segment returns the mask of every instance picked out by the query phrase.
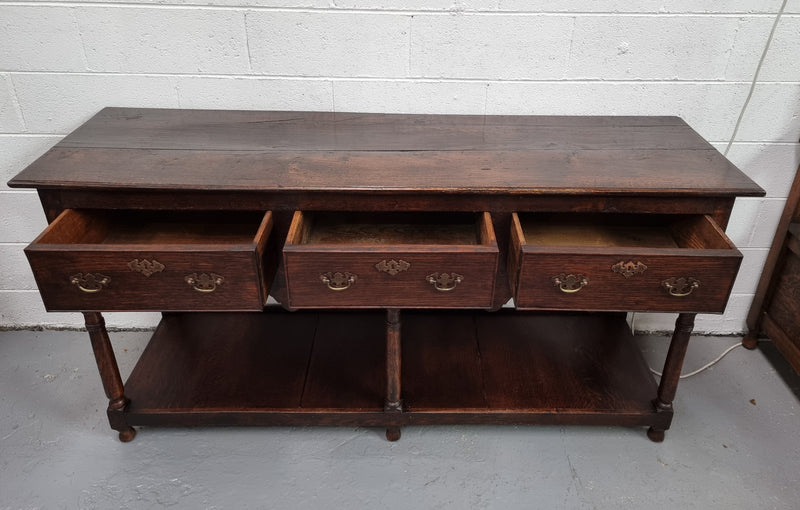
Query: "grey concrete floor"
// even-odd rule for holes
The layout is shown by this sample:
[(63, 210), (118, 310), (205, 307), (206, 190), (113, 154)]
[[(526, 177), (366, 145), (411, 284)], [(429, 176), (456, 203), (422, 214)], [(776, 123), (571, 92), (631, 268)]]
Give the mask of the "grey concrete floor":
[[(141, 429), (134, 442), (122, 444), (108, 427), (104, 411), (106, 403), (86, 335), (80, 332), (58, 331), (0, 332), (0, 509), (149, 508), (404, 509), (408, 508), (499, 509), (533, 508), (552, 509), (665, 509), (702, 508), (747, 509), (800, 508), (800, 453), (797, 378), (776, 360), (773, 367), (762, 350), (753, 352), (738, 348), (711, 369), (680, 383), (674, 422), (663, 444), (647, 441), (644, 430), (617, 427), (469, 426), (407, 427), (399, 443), (386, 442), (382, 430), (350, 427), (334, 428)], [(129, 372), (149, 338), (149, 333), (119, 332), (111, 334), (124, 376)], [(739, 338), (697, 337), (690, 344), (685, 370), (703, 365)], [(666, 351), (667, 338), (639, 337), (644, 353), (654, 366), (660, 366)]]

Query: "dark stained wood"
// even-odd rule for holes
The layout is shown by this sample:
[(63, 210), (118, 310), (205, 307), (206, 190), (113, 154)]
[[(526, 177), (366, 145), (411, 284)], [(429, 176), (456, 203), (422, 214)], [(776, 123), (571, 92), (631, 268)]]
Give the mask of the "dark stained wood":
[(797, 257), (800, 257), (800, 245), (797, 238), (800, 219), (800, 169), (798, 169), (777, 228), (747, 319), (748, 332), (743, 341), (743, 346), (754, 350), (762, 330), (772, 339), (778, 349), (790, 363), (796, 372), (800, 374), (800, 337), (796, 333), (800, 328), (800, 320), (797, 311), (797, 304), (792, 302), (800, 291), (800, 282), (797, 277)]
[(250, 313), (208, 314), (166, 314), (126, 383), (126, 390), (131, 400), (130, 413), (190, 413), (203, 410), (262, 408), (271, 409), (298, 408), (301, 404), (308, 365), (317, 324), (316, 316), (307, 316), (299, 320), (290, 314), (272, 313)]
[[(10, 187), (100, 188), (288, 191), (293, 190), (327, 191), (364, 190), (455, 193), (466, 189), (488, 193), (525, 194), (581, 193), (587, 189), (617, 195), (634, 186), (640, 194), (731, 196), (764, 194), (761, 190), (680, 119), (657, 117), (512, 117), (190, 111), (181, 110), (111, 109), (101, 112), (9, 182)], [(598, 168), (614, 168), (613, 172), (597, 172)]]
[(439, 314), (404, 311), (403, 340), (403, 389), (405, 409), (412, 412), (433, 411), (447, 409), (469, 409), (488, 410), (484, 393), (480, 354), (475, 319), (471, 316), (454, 316), (452, 320), (442, 320)]
[(494, 409), (523, 409), (527, 408), (548, 409), (552, 412), (567, 412), (571, 410), (591, 410), (599, 413), (612, 411), (633, 414), (650, 412), (649, 400), (655, 392), (655, 383), (622, 316), (609, 316), (597, 314), (568, 316), (558, 315), (518, 315), (511, 317), (488, 315), (478, 317), (477, 325), (487, 404)]
[(762, 327), (767, 335), (773, 342), (775, 346), (787, 361), (795, 370), (795, 372), (800, 372), (796, 367), (800, 367), (800, 347), (797, 343), (797, 336), (789, 336), (785, 329), (772, 319), (771, 315), (765, 314), (762, 319)]
[[(399, 309), (391, 308), (386, 310), (386, 397), (384, 407), (384, 411), (388, 413), (403, 413), (401, 373), (402, 375), (401, 334), (401, 317)], [(400, 428), (395, 425), (386, 429), (386, 438), (390, 441), (396, 441), (400, 439), (401, 433)]]
[[(383, 426), (393, 430), (403, 425), (464, 423), (553, 424), (610, 424), (669, 428), (672, 411), (656, 411), (650, 402), (656, 397), (656, 385), (626, 327), (624, 315), (568, 315), (515, 312), (403, 312), (403, 331), (408, 340), (403, 346), (403, 412), (384, 412), (385, 358), (383, 343), (386, 314), (379, 312), (288, 312), (269, 309), (266, 313), (172, 314), (166, 315), (125, 386), (131, 399), (124, 418), (132, 425), (173, 426), (204, 425), (342, 425)], [(560, 379), (539, 380), (539, 371)], [(239, 369), (232, 375), (224, 368), (232, 363)], [(544, 334), (557, 330), (560, 336)], [(496, 364), (508, 361), (504, 369)]]
[(130, 401), (124, 393), (125, 389), (123, 385), (114, 353), (106, 328), (104, 319), (100, 313), (90, 312), (84, 313), (85, 325), (90, 338), (93, 351), (106, 396), (109, 400), (107, 412), (111, 428), (119, 432), (119, 439), (123, 442), (129, 442), (135, 437), (136, 431), (125, 420), (124, 413)]
[[(711, 218), (653, 217), (649, 223), (637, 216), (622, 215), (611, 223), (603, 224), (603, 215), (577, 216), (575, 221), (569, 221), (569, 215), (562, 215), (555, 223), (546, 216), (537, 220), (537, 214), (520, 221), (518, 215), (513, 216), (520, 227), (514, 226), (512, 232), (513, 250), (520, 255), (511, 256), (517, 278), (511, 285), (515, 290), (515, 304), (518, 308), (552, 310), (645, 311), (697, 311), (719, 313), (724, 311), (742, 258), (741, 254), (723, 232), (714, 226)], [(672, 296), (662, 283), (672, 278), (695, 278), (700, 285), (687, 296)], [(552, 280), (560, 275), (584, 276), (588, 285), (574, 292), (566, 293)], [(614, 265), (629, 261), (645, 264), (645, 271), (628, 277), (612, 270)], [(637, 220), (644, 223), (644, 227), (631, 223)]]
[(106, 108), (59, 143), (59, 147), (152, 148), (264, 150), (270, 149), (335, 150), (444, 150), (509, 149), (535, 147), (543, 149), (584, 149), (618, 147), (640, 147), (708, 150), (711, 146), (695, 133), (679, 117), (587, 117), (539, 116), (535, 122), (523, 116), (437, 115), (306, 112), (277, 112)]
[(613, 196), (600, 194), (568, 195), (527, 195), (481, 194), (467, 191), (457, 194), (426, 193), (404, 194), (387, 191), (324, 193), (294, 192), (203, 191), (185, 190), (178, 193), (174, 191), (108, 190), (101, 193), (87, 190), (71, 189), (58, 192), (58, 202), (48, 203), (48, 208), (71, 208), (173, 210), (222, 210), (321, 211), (436, 211), (444, 212), (463, 211), (486, 211), (508, 213), (522, 211), (574, 212), (631, 212), (659, 214), (674, 214), (677, 210), (684, 214), (708, 214), (713, 216), (718, 225), (722, 225), (718, 218), (727, 219), (734, 203), (729, 198), (673, 196), (656, 197), (626, 196)]
[[(464, 245), (493, 244), (494, 240), (482, 242), (481, 235), (482, 226), (476, 224), (476, 218), (469, 214), (440, 214), (400, 213), (383, 214), (373, 213), (311, 213), (306, 215), (307, 221), (300, 243), (318, 245), (362, 245), (366, 244), (378, 246), (403, 244), (426, 245), (436, 244), (447, 245)], [(491, 228), (491, 220), (489, 216), (486, 228)], [(486, 223), (486, 217), (478, 220)]]
[[(796, 370), (800, 373), (800, 256), (788, 249), (779, 273), (775, 275), (774, 288), (769, 303), (766, 308), (763, 320), (769, 320), (773, 333), (768, 332), (778, 349)], [(778, 330), (781, 332), (776, 335), (774, 330)]]
[[(265, 246), (272, 227), (271, 213), (215, 213), (213, 219), (204, 214), (174, 214), (155, 222), (152, 213), (122, 213), (66, 210), (25, 250), (39, 287), (45, 306), (49, 310), (261, 310), (266, 302), (275, 268), (265, 258)], [(71, 283), (73, 275), (86, 273), (100, 274), (110, 279), (108, 284), (97, 292), (88, 293)], [(210, 292), (200, 292), (185, 279), (189, 274), (220, 274), (225, 280)], [(135, 260), (156, 261), (164, 266), (163, 270), (148, 275), (131, 270), (129, 263)]]
[[(681, 313), (676, 320), (676, 325), (664, 365), (658, 389), (658, 397), (653, 401), (653, 405), (657, 412), (673, 413), (673, 401), (675, 397), (685, 355), (694, 325), (696, 314), (692, 313)], [(655, 442), (661, 442), (664, 438), (664, 428), (652, 425), (648, 431), (648, 437)]]
[[(472, 190), (484, 193), (525, 194), (576, 194), (587, 189), (614, 195), (636, 187), (641, 195), (697, 195), (703, 190), (713, 190), (712, 196), (759, 196), (764, 193), (715, 150), (679, 152), (674, 150), (564, 151), (455, 152), (417, 151), (391, 152), (321, 152), (193, 151), (138, 149), (92, 149), (55, 147), (8, 184), (12, 187), (46, 187), (102, 189), (192, 190), (331, 191), (391, 191), (407, 193), (427, 192), (454, 193)], [(614, 173), (592, 173), (594, 169), (614, 167)], [(224, 182), (217, 179), (222, 173), (226, 176)], [(58, 180), (47, 177), (58, 174)]]
[[(741, 257), (724, 232), (736, 196), (759, 196), (765, 193), (677, 117), (559, 117), (353, 114), (346, 113), (206, 111), (106, 108), (14, 178), (8, 185), (36, 188), (50, 227), (26, 250), (48, 309), (83, 310), (110, 405), (108, 419), (123, 441), (133, 438), (133, 425), (352, 425), (385, 427), (389, 440), (399, 439), (401, 426), (417, 424), (580, 424), (646, 426), (651, 440), (662, 440), (673, 416), (672, 404), (694, 312), (722, 312)], [(123, 388), (99, 310), (159, 310), (167, 313)], [(682, 311), (659, 389), (630, 336), (622, 313), (563, 313), (570, 310)], [(173, 286), (117, 266), (134, 258), (156, 258), (168, 267), (218, 273), (226, 278), (220, 289), (203, 297), (181, 280)], [(81, 294), (64, 281), (64, 270), (111, 276), (102, 292)], [(552, 272), (587, 272), (590, 285), (568, 296), (553, 287)], [(696, 277), (702, 284), (684, 299), (667, 295), (661, 280), (671, 277)], [(547, 308), (559, 313), (446, 311), (451, 308), (499, 309), (513, 294), (517, 308)], [(352, 272), (359, 276), (347, 290), (329, 290), (320, 274)], [(627, 259), (647, 263), (647, 272), (627, 280), (609, 267)], [(435, 290), (427, 276), (444, 273), (463, 276), (453, 289)], [(542, 217), (550, 233), (525, 232), (516, 215)], [(262, 309), (269, 291), (284, 308), (331, 308), (337, 311)], [(386, 270), (391, 259), (411, 263), (395, 275)], [(565, 235), (559, 231), (579, 216), (589, 220)]]
[(38, 192), (39, 198), (47, 220), (49, 224), (54, 221), (61, 213), (65, 208), (61, 201), (62, 190), (46, 189), (39, 189)]
[(402, 388), (401, 381), (402, 367), (401, 358), (401, 318), (399, 309), (389, 308), (386, 312), (386, 378), (387, 382), (386, 393), (386, 397), (384, 409), (391, 412), (402, 412)]
[[(390, 216), (379, 215), (372, 224), (358, 223), (355, 229), (337, 228), (324, 221), (323, 234), (314, 233), (313, 214), (296, 214), (283, 249), (289, 308), (374, 308), (378, 307), (441, 308), (492, 308), (494, 281), (498, 260), (498, 250), (490, 216), (485, 214), (458, 215), (462, 220), (456, 223), (457, 235), (450, 235), (450, 216), (440, 225), (422, 228), (414, 224), (400, 224)], [(427, 277), (442, 274), (458, 275), (463, 279), (449, 290), (439, 290)], [(380, 270), (376, 266), (384, 261), (407, 262), (408, 268), (392, 273)], [(334, 274), (345, 275), (353, 280), (346, 286), (331, 286), (323, 279)], [(441, 215), (427, 214), (427, 222), (437, 223)], [(469, 244), (464, 239), (464, 230), (470, 235)], [(345, 238), (341, 243), (336, 242), (337, 235)], [(422, 243), (420, 236), (427, 237), (427, 243)]]
[[(382, 412), (385, 403), (386, 377), (386, 316), (379, 312), (350, 312), (342, 314), (320, 313), (314, 337), (314, 347), (309, 364), (302, 404), (303, 409), (340, 409), (352, 411)], [(290, 318), (295, 321), (308, 320), (309, 315), (294, 311)]]

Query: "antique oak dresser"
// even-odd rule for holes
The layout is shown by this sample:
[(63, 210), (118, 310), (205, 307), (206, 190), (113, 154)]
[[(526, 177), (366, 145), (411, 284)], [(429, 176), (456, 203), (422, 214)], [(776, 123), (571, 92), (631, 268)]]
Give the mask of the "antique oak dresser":
[[(582, 117), (423, 115), (177, 110), (106, 108), (86, 122), (9, 182), (10, 187), (36, 188), (50, 226), (25, 249), (47, 310), (82, 311), (107, 398), (109, 423), (124, 442), (133, 439), (136, 426), (245, 425), (336, 425), (385, 427), (387, 439), (398, 440), (401, 426), (429, 424), (588, 424), (648, 427), (648, 438), (660, 442), (671, 423), (678, 379), (696, 313), (723, 313), (742, 257), (724, 232), (736, 196), (763, 196), (761, 190), (678, 117)], [(101, 311), (162, 311), (162, 319), (127, 381), (123, 382)], [(679, 312), (660, 382), (653, 378), (626, 323), (626, 311)]]

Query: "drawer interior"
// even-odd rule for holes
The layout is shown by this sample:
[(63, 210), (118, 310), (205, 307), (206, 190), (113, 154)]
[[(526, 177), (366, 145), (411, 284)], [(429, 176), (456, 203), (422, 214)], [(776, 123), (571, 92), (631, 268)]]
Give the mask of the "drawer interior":
[(196, 244), (213, 245), (254, 244), (265, 216), (264, 212), (252, 211), (171, 211), (107, 210), (65, 210), (43, 233), (34, 243), (39, 244), (143, 245), (164, 244)]
[(489, 213), (423, 213), (303, 212), (297, 211), (287, 240), (287, 244), (321, 245), (468, 245), (487, 245), (495, 243)]
[(709, 216), (700, 215), (677, 215), (594, 213), (518, 213), (522, 244), (533, 246), (574, 247), (609, 247), (675, 249), (733, 249), (731, 242)]

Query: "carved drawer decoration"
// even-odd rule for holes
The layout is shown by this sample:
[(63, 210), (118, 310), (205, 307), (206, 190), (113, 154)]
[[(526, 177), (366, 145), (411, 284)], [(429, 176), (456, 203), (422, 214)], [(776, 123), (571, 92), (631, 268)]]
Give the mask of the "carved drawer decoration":
[(152, 260), (144, 259), (141, 260), (137, 259), (133, 259), (128, 263), (128, 267), (133, 271), (138, 272), (148, 277), (156, 273), (161, 272), (165, 269), (165, 266), (157, 260), (153, 259)]
[(638, 274), (643, 274), (647, 269), (647, 265), (639, 261), (634, 261), (630, 260), (626, 262), (621, 261), (613, 265), (611, 269), (615, 272), (626, 278), (630, 278)]
[(517, 308), (551, 310), (700, 312), (719, 313), (724, 311), (742, 256), (711, 217), (699, 215), (664, 215), (593, 213), (520, 213), (513, 214), (509, 260), (510, 280)]
[(290, 308), (369, 308), (394, 307), (491, 308), (498, 253), (490, 215), (486, 213), (309, 213), (297, 211), (294, 216), (283, 251)]
[(175, 311), (190, 310), (262, 310), (268, 294), (268, 284), (274, 274), (274, 264), (267, 266), (264, 255), (272, 224), (271, 212), (216, 212), (64, 210), (26, 250), (46, 308), (50, 310), (90, 310), (94, 311), (139, 310)]
[(395, 259), (387, 260), (384, 259), (375, 265), (375, 268), (379, 271), (384, 272), (392, 276), (394, 276), (403, 271), (407, 270), (411, 267), (410, 263), (404, 260), (393, 260)]

